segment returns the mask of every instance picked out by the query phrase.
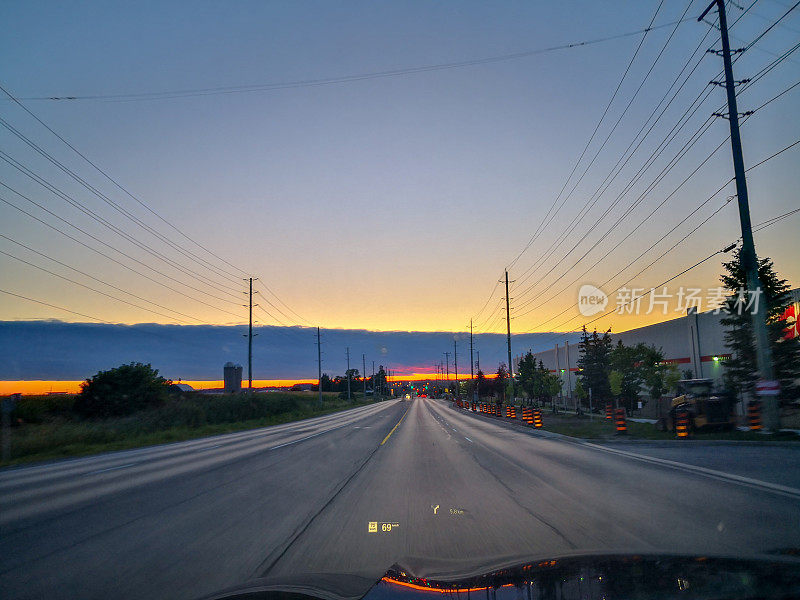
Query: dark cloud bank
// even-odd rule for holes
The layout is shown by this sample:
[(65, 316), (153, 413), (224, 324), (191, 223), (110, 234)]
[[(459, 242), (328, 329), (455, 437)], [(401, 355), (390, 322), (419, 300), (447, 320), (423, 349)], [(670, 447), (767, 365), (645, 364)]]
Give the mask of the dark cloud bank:
[[(168, 378), (191, 380), (222, 379), (222, 365), (229, 360), (247, 365), (246, 326), (189, 326), (149, 324), (121, 325), (66, 323), (58, 321), (0, 321), (0, 380), (80, 380), (106, 369), (131, 361), (150, 363)], [(343, 373), (346, 367), (345, 347), (350, 346), (352, 367), (361, 369), (362, 352), (367, 355), (367, 370), (371, 371), (371, 360), (399, 371), (423, 371), (444, 358), (443, 352), (453, 350), (453, 338), (458, 337), (459, 372), (469, 371), (469, 334), (445, 332), (378, 332), (362, 330), (329, 329), (322, 332), (323, 371), (333, 374)], [(316, 378), (316, 329), (293, 327), (259, 327), (255, 329), (253, 374), (255, 379)], [(506, 360), (506, 340), (503, 334), (475, 334), (474, 345), (480, 352), (481, 367), (487, 372), (496, 370), (498, 362)], [(538, 333), (512, 336), (514, 355), (530, 348), (535, 352), (565, 341), (577, 342), (577, 334)]]

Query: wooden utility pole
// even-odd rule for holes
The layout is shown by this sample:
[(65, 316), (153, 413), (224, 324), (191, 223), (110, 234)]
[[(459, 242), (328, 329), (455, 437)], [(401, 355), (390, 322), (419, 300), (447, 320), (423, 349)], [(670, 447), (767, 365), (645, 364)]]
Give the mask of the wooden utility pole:
[(247, 336), (248, 338), (248, 389), (252, 391), (252, 344), (254, 335), (253, 332), (253, 284), (254, 278), (248, 278), (249, 284), (249, 328)]
[(320, 329), (321, 328), (317, 327), (317, 335), (318, 357), (318, 397), (320, 406), (323, 404), (321, 374), (322, 376), (321, 365), (321, 348), (320, 333)]
[(511, 384), (512, 395), (512, 403), (514, 402), (515, 394), (514, 375), (513, 371), (511, 342), (510, 319), (510, 311), (509, 288), (508, 272), (506, 269), (505, 274), (506, 308), (507, 334), (508, 367), (508, 371)]
[(457, 364), (457, 342), (454, 338), (454, 363), (455, 385), (455, 396), (458, 397), (459, 387), (458, 375)]
[(347, 364), (347, 384), (348, 402), (352, 401), (351, 400), (351, 383), (350, 360), (350, 354), (349, 347), (346, 348)]
[[(714, 0), (697, 20), (701, 21), (715, 5), (718, 11), (722, 49), (720, 53), (723, 59), (728, 109), (728, 115), (733, 163), (742, 237), (741, 265), (746, 277), (749, 298), (755, 303), (752, 317), (757, 364), (760, 377), (763, 381), (773, 381), (775, 377), (772, 355), (772, 349), (766, 322), (766, 302), (758, 276), (758, 262), (753, 239), (746, 179), (739, 126), (739, 116), (735, 88), (737, 83), (734, 79), (732, 65), (725, 4), (723, 0)], [(780, 420), (778, 400), (777, 396), (764, 396), (763, 424), (767, 430), (776, 431), (780, 428)]]
[(363, 391), (364, 401), (366, 401), (366, 371), (365, 354), (362, 353), (362, 366), (363, 370), (362, 373)]

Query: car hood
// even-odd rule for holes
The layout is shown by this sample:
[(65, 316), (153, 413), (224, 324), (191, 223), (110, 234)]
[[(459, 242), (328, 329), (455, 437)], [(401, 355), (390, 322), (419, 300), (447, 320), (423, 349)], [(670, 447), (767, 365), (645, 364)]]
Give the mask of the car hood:
[(379, 579), (363, 574), (310, 573), (288, 577), (267, 577), (211, 595), (206, 600), (358, 600), (431, 599), (444, 594), (480, 594), (478, 598), (491, 600), (580, 599), (625, 597), (672, 598), (679, 594), (683, 598), (719, 599), (726, 598), (800, 598), (800, 551), (790, 550), (767, 555), (739, 556), (724, 556), (652, 554), (572, 554), (521, 561), (517, 558), (498, 559), (489, 564), (466, 566), (464, 562), (409, 558), (395, 564)]

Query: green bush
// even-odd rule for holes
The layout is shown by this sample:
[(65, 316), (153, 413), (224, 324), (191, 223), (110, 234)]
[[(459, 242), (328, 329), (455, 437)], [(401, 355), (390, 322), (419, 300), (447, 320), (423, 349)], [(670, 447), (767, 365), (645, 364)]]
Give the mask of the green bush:
[(77, 414), (86, 418), (104, 418), (127, 415), (163, 404), (169, 395), (171, 382), (158, 375), (158, 370), (154, 370), (150, 364), (131, 363), (106, 371), (102, 371), (82, 384), (80, 393), (75, 401), (74, 409)]
[(16, 423), (19, 419), (24, 423), (39, 423), (57, 418), (68, 419), (74, 414), (74, 406), (77, 395), (53, 395), (22, 396), (16, 403), (16, 407), (12, 413), (12, 420)]

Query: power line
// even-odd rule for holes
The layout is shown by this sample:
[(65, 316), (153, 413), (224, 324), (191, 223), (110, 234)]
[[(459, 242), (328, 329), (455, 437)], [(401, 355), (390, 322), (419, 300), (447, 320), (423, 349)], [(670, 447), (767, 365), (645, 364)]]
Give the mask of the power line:
[(584, 47), (633, 36), (691, 21), (691, 17), (677, 21), (673, 21), (658, 25), (653, 25), (653, 20), (647, 28), (584, 41), (568, 43), (532, 50), (455, 62), (442, 63), (365, 73), (346, 76), (240, 86), (232, 86), (124, 94), (69, 95), (23, 97), (22, 100), (76, 101), (91, 100), (133, 101), (152, 100), (160, 100), (189, 97), (279, 90), (340, 84), (428, 72), (461, 68), (514, 60), (561, 50)]
[[(184, 231), (167, 220), (116, 180), (107, 172), (83, 153), (29, 109), (0, 84), (0, 90), (4, 93), (17, 105), (42, 126), (101, 174), (105, 178), (125, 194), (136, 202), (181, 236), (214, 258), (244, 274), (243, 270), (213, 252), (206, 247), (187, 235)], [(154, 235), (167, 242), (186, 256), (187, 254), (194, 258), (199, 264), (203, 264), (219, 273), (223, 272), (189, 250), (184, 249), (131, 215), (103, 194), (102, 198), (107, 201), (144, 227)], [(34, 148), (63, 169), (66, 168), (38, 146), (12, 127), (12, 130)], [(282, 304), (289, 310), (292, 310), (267, 286), (262, 282), (263, 286)], [(82, 182), (84, 181), (67, 168), (68, 172)]]
[(200, 265), (203, 269), (208, 269), (217, 276), (238, 283), (238, 280), (190, 251), (186, 250), (153, 228), (107, 196), (79, 175), (58, 160), (0, 116), (0, 124), (21, 140), (32, 149), (73, 179), (98, 198), (141, 228), (183, 255), (190, 260)]
[[(701, 47), (711, 30), (709, 28), (692, 53), (659, 102), (640, 128), (607, 176), (589, 198), (570, 224), (562, 232), (569, 231), (583, 221), (590, 211), (625, 168), (683, 89), (702, 62), (703, 54), (690, 71), (643, 136), (639, 138), (669, 94)], [(625, 187), (618, 197), (618, 200), (643, 176), (644, 172), (666, 148), (688, 122), (712, 91), (707, 90), (700, 92), (680, 117), (676, 123)], [(544, 254), (525, 271), (519, 279), (520, 284), (526, 281), (550, 258), (566, 239), (563, 235), (558, 235)]]
[(11, 292), (7, 290), (0, 289), (0, 293), (2, 293), (52, 308), (87, 318), (107, 324), (113, 325), (114, 323), (89, 315), (58, 306), (39, 300)]
[(564, 183), (559, 193), (548, 210), (540, 224), (529, 241), (520, 253), (508, 264), (507, 268), (511, 268), (527, 250), (533, 243), (545, 226), (545, 222), (566, 188), (569, 182), (589, 148), (592, 142), (616, 97), (634, 62), (646, 38), (647, 33), (650, 29), (663, 4), (663, 0), (661, 0), (655, 11), (648, 27), (638, 44), (619, 81), (611, 97), (587, 142)]
[(79, 156), (101, 174), (115, 186), (180, 235), (213, 257), (244, 274), (244, 271), (220, 257), (201, 244), (190, 237), (182, 230), (164, 218), (154, 210), (146, 203), (133, 194), (126, 188), (113, 178), (109, 174), (93, 161), (80, 151), (70, 142), (52, 128), (1, 85), (0, 90), (24, 111), (42, 126)]
[(220, 292), (234, 295), (229, 290), (234, 288), (219, 285), (201, 274), (169, 258), (118, 227), (87, 207), (82, 203), (58, 188), (23, 165), (0, 149), (0, 159), (9, 164), (28, 177), (90, 218), (162, 262), (188, 276), (202, 280), (204, 284)]
[[(723, 209), (728, 203), (720, 207), (699, 224), (670, 248), (641, 270), (618, 287), (615, 291), (617, 291), (629, 283), (662, 259)], [(748, 172), (758, 167), (800, 144), (800, 140), (797, 140), (755, 164), (747, 169)], [(601, 285), (605, 285), (615, 277), (625, 270), (642, 257), (648, 251), (646, 251), (631, 262), (625, 267)], [(571, 306), (556, 315), (538, 324), (535, 327), (540, 327), (545, 324), (563, 314), (572, 308)], [(702, 204), (705, 204), (733, 180), (730, 179)], [(797, 211), (792, 211), (784, 215), (779, 216), (780, 219), (785, 218)], [(559, 327), (580, 316), (576, 315), (558, 326)], [(531, 330), (524, 333), (532, 333), (535, 331)], [(660, 284), (654, 287), (659, 287), (664, 284)], [(677, 228), (676, 226), (669, 233)], [(664, 239), (665, 235), (659, 242)], [(685, 222), (688, 218), (681, 222)]]
[(760, 40), (776, 26), (789, 14), (800, 4), (800, 0), (792, 6), (780, 17), (773, 23), (763, 32), (746, 46), (745, 49), (746, 50), (750, 48)]
[[(4, 198), (0, 195), (0, 201), (12, 207), (31, 218), (77, 243), (108, 259), (124, 268), (157, 284), (194, 301), (223, 312), (237, 316), (236, 314), (189, 295), (149, 276), (137, 270), (107, 254), (89, 245), (83, 241), (39, 218)], [(156, 273), (164, 277), (191, 289), (207, 295), (219, 300), (235, 304), (231, 301), (214, 295), (173, 278), (144, 263), (107, 243), (88, 232), (53, 213), (46, 208), (0, 181), (0, 185), (40, 208), (89, 238)]]
[[(788, 51), (774, 61), (761, 70), (756, 76), (748, 82), (747, 83), (743, 89), (745, 89), (745, 90), (768, 73), (770, 71), (778, 64), (784, 60), (795, 50), (796, 50), (796, 47), (794, 47)], [(583, 238), (579, 240), (567, 254), (554, 265), (553, 266), (543, 277), (539, 279), (539, 281), (530, 286), (524, 291), (516, 296), (520, 298), (531, 291), (537, 285), (543, 282), (545, 277), (554, 270), (556, 266), (562, 262), (568, 255), (572, 253), (585, 238), (585, 235)], [(603, 240), (621, 221), (623, 219), (643, 200), (643, 196), (640, 196), (638, 200), (630, 207), (626, 210), (626, 212), (620, 220), (618, 220), (617, 224), (608, 231), (598, 240), (595, 243), (587, 252), (584, 256), (579, 259), (574, 266), (576, 266), (578, 262), (583, 259), (586, 255), (587, 254)], [(623, 195), (628, 191), (629, 187), (627, 185), (626, 188), (621, 194), (614, 202), (600, 217), (600, 218), (596, 220), (590, 231), (594, 229), (605, 216), (609, 213), (610, 209), (614, 207), (618, 203), (621, 198), (622, 194)], [(541, 293), (540, 295), (526, 301), (519, 305), (520, 307), (529, 304), (537, 298), (541, 296)], [(556, 248), (562, 244), (565, 238), (561, 237), (557, 239), (557, 243)], [(772, 99), (763, 105), (762, 104), (762, 108), (764, 106), (773, 100), (778, 98), (779, 97), (784, 93), (788, 91), (789, 90), (785, 90), (785, 91)], [(651, 189), (654, 184), (658, 182), (658, 177), (657, 180), (650, 186), (648, 186), (648, 190), (646, 190), (643, 194), (647, 193), (649, 189)], [(546, 260), (551, 254), (552, 256), (552, 252), (550, 252), (545, 258), (540, 261), (540, 264), (543, 264), (544, 260)], [(696, 112), (700, 105), (698, 104), (692, 112), (691, 114), (694, 114)], [(662, 172), (663, 173), (658, 176), (663, 179), (663, 178), (666, 174), (663, 170)], [(710, 93), (711, 89), (709, 91), (705, 93), (706, 99)], [(629, 186), (636, 180), (636, 176), (629, 184)], [(645, 220), (647, 220), (654, 213), (652, 213), (646, 217)], [(556, 280), (557, 281), (563, 277), (566, 273), (566, 271), (563, 275)], [(582, 220), (586, 213), (584, 213), (584, 215), (580, 217), (579, 223), (581, 219)], [(694, 101), (691, 106), (690, 104), (690, 109), (694, 105)], [(710, 126), (710, 121), (705, 122)], [(533, 274), (531, 273), (527, 276), (529, 277)], [(685, 125), (688, 120), (687, 118), (687, 121), (683, 123)], [(671, 166), (667, 171), (671, 170)], [(642, 173), (641, 168), (639, 173)], [(549, 285), (551, 285), (556, 282), (553, 282)], [(663, 201), (662, 203), (659, 207), (663, 205)], [(573, 220), (573, 225), (575, 222), (575, 220)], [(524, 277), (523, 280), (528, 278)], [(646, 161), (645, 165), (646, 167), (647, 163)], [(630, 233), (626, 238), (630, 236)], [(553, 248), (552, 244), (550, 248)], [(696, 64), (695, 68), (695, 70), (697, 66)], [(686, 115), (686, 112), (683, 114)], [(524, 314), (528, 314), (526, 313), (521, 313)], [(697, 99), (695, 99), (696, 103)], [(687, 113), (688, 111), (689, 109), (687, 109)], [(706, 127), (707, 131), (708, 127)], [(639, 175), (637, 172), (637, 176)], [(642, 224), (641, 222), (639, 226)], [(530, 312), (532, 311), (528, 311), (526, 312)], [(692, 73), (694, 70), (693, 68)], [(671, 139), (674, 139), (674, 135), (673, 138)], [(705, 98), (702, 99), (705, 100)], [(684, 83), (685, 85), (685, 80)], [(701, 95), (703, 94), (702, 92)], [(674, 95), (673, 98), (674, 100)], [(699, 95), (698, 98), (700, 97)], [(681, 128), (683, 127), (682, 125)], [(692, 144), (694, 143), (693, 141)], [(659, 153), (660, 155), (660, 150)], [(638, 225), (637, 228), (638, 230)]]
[(127, 301), (77, 281), (35, 264), (5, 251), (0, 249), (0, 253), (15, 260), (73, 284), (84, 288), (112, 299), (145, 311), (151, 312), (169, 319), (173, 319), (181, 323), (186, 324), (185, 320), (176, 318), (158, 311), (144, 307), (132, 302)]
[(119, 287), (109, 283), (86, 272), (71, 266), (50, 256), (20, 242), (0, 233), (0, 237), (25, 249), (37, 255), (47, 259), (57, 264), (67, 268), (83, 276), (103, 284), (116, 290), (127, 294), (133, 297), (151, 304), (158, 307), (202, 323), (202, 320), (192, 316), (157, 303)]

